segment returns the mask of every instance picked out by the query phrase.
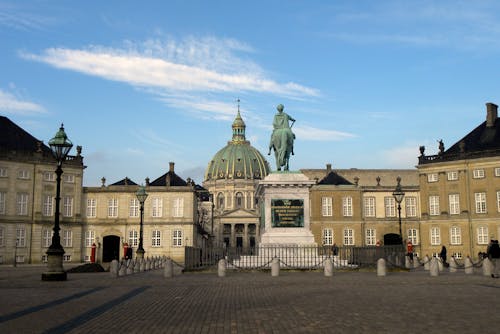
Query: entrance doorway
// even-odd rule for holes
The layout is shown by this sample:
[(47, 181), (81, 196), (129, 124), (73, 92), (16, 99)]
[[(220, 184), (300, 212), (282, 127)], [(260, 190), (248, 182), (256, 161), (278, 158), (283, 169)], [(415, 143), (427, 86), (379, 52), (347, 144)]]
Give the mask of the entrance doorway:
[(109, 236), (105, 236), (103, 239), (103, 257), (102, 261), (105, 262), (110, 262), (115, 259), (119, 261), (120, 247), (120, 236), (111, 235)]
[(384, 235), (384, 245), (388, 246), (391, 245), (400, 245), (402, 244), (402, 240), (400, 236), (397, 234), (393, 233), (389, 233)]

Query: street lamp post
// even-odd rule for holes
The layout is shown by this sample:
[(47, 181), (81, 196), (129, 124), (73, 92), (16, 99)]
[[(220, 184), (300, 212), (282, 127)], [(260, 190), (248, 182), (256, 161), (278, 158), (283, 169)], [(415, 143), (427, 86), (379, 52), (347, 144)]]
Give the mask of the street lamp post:
[(148, 195), (146, 192), (145, 187), (141, 185), (136, 193), (136, 196), (140, 204), (140, 226), (139, 241), (139, 245), (137, 250), (136, 253), (137, 258), (143, 259), (144, 258), (144, 254), (145, 252), (143, 248), (143, 225), (144, 207), (144, 203)]
[(63, 260), (63, 256), (65, 252), (60, 242), (60, 228), (59, 224), (60, 212), (60, 192), (61, 176), (63, 172), (62, 165), (73, 145), (67, 136), (64, 130), (63, 123), (55, 136), (49, 142), (52, 153), (57, 162), (56, 177), (55, 218), (53, 231), (52, 242), (47, 251), (47, 271), (42, 274), (42, 281), (63, 281), (67, 279), (67, 273), (65, 272), (62, 264)]
[(397, 185), (393, 193), (393, 196), (398, 205), (398, 210), (399, 230), (399, 235), (401, 243), (404, 246), (402, 231), (401, 210), (401, 203), (405, 195), (405, 194), (402, 190), (400, 183), (402, 178), (398, 176), (397, 179)]

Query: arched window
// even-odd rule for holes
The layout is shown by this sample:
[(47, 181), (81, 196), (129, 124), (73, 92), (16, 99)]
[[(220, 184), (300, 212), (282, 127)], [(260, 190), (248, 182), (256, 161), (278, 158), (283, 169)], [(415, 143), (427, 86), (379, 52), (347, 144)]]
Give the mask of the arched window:
[(242, 208), (243, 206), (243, 194), (241, 192), (237, 192), (235, 196), (235, 207), (238, 208)]
[(220, 208), (224, 208), (224, 195), (223, 193), (219, 193), (217, 196), (217, 207)]

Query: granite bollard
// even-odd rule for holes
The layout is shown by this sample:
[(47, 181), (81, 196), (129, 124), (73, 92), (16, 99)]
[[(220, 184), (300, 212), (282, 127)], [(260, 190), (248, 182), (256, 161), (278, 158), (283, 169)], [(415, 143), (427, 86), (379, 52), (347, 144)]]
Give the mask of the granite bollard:
[(171, 260), (167, 258), (165, 261), (164, 268), (164, 277), (167, 278), (172, 278), (174, 275), (173, 264)]
[(435, 257), (433, 257), (430, 262), (430, 276), (436, 277), (434, 276), (439, 276), (439, 265), (440, 261)]
[(386, 276), (387, 271), (386, 268), (386, 262), (384, 258), (381, 258), (377, 260), (377, 276)]
[(226, 260), (224, 259), (220, 259), (218, 262), (218, 277), (225, 277), (226, 275)]
[(473, 274), (474, 272), (473, 264), (472, 261), (469, 256), (467, 256), (464, 262), (465, 272), (465, 274)]
[(275, 257), (272, 259), (271, 266), (271, 276), (275, 277), (278, 276), (279, 276), (280, 268), (279, 258)]
[(429, 271), (430, 269), (430, 261), (429, 256), (426, 255), (424, 258), (424, 269), (425, 271)]
[(110, 273), (112, 277), (117, 277), (118, 275), (119, 268), (119, 264), (118, 260), (115, 259), (111, 261), (110, 268)]
[(457, 264), (454, 258), (453, 257), (450, 259), (449, 266), (449, 271), (450, 273), (454, 273), (457, 272)]
[(492, 261), (488, 258), (487, 257), (483, 259), (482, 266), (483, 275), (486, 276), (491, 276), (493, 272), (493, 265)]
[(333, 263), (331, 258), (327, 258), (325, 261), (324, 268), (324, 276), (330, 277), (333, 276)]

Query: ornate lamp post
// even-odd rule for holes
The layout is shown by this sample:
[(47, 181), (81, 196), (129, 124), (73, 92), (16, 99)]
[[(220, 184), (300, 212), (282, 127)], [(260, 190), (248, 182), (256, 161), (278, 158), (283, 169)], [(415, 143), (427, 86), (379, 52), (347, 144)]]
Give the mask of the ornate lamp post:
[(62, 170), (62, 165), (73, 145), (71, 141), (68, 138), (64, 130), (63, 123), (55, 136), (48, 142), (53, 155), (57, 162), (56, 177), (55, 218), (53, 231), (52, 242), (46, 253), (48, 257), (47, 271), (42, 274), (42, 281), (63, 281), (67, 279), (67, 274), (64, 270), (62, 264), (63, 260), (63, 256), (65, 252), (60, 242), (59, 226), (60, 210), (60, 189)]
[(393, 195), (394, 198), (398, 205), (398, 210), (399, 228), (399, 232), (400, 240), (403, 246), (404, 246), (403, 238), (402, 234), (401, 209), (401, 203), (405, 195), (401, 188), (400, 181), (401, 183), (401, 179), (398, 175), (397, 180), (397, 185), (392, 195)]
[(140, 226), (139, 243), (138, 250), (137, 248), (136, 254), (137, 258), (144, 258), (144, 254), (145, 252), (143, 248), (143, 225), (144, 207), (144, 203), (148, 195), (146, 192), (145, 187), (141, 185), (136, 193), (136, 196), (140, 204)]

